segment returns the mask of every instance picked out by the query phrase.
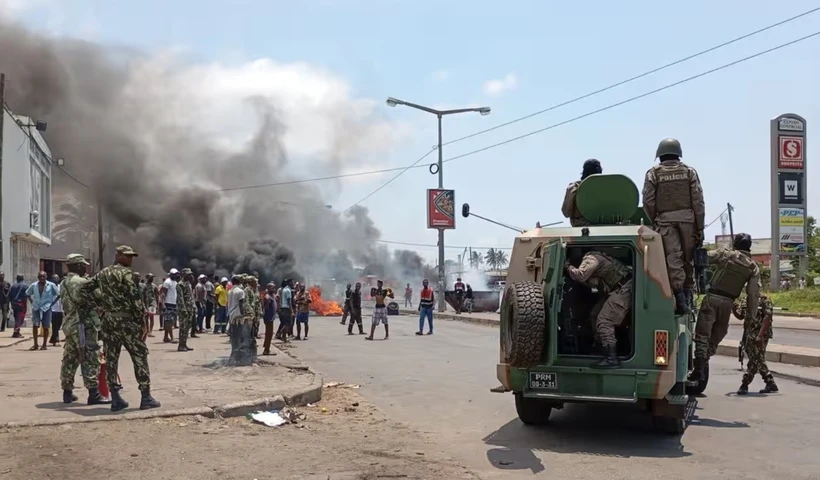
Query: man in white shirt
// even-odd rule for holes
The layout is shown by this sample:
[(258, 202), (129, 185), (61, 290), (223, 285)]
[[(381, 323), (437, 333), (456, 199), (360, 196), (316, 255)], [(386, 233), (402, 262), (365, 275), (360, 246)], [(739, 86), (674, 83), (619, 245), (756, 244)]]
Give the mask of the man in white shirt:
[(52, 282), (56, 285), (58, 294), (57, 298), (52, 305), (52, 332), (50, 342), (54, 347), (58, 346), (60, 342), (59, 335), (63, 320), (63, 313), (62, 304), (60, 298), (60, 278), (58, 274), (54, 274), (52, 277)]
[(230, 324), (233, 325), (240, 322), (245, 313), (245, 293), (243, 288), (237, 286), (240, 284), (240, 280), (238, 276), (234, 276), (231, 283), (237, 287), (231, 289), (228, 293), (228, 319)]
[(165, 332), (163, 343), (174, 343), (173, 332), (173, 328), (177, 318), (177, 284), (180, 278), (179, 272), (176, 268), (172, 268), (167, 279), (163, 283), (160, 289), (160, 303), (163, 309), (162, 314), (163, 324)]

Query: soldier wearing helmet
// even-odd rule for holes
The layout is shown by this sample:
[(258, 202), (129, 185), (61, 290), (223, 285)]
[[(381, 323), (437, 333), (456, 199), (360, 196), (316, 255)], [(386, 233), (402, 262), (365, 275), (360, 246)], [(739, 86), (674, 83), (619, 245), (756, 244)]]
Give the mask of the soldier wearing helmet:
[(565, 198), (562, 207), (562, 212), (564, 216), (570, 220), (571, 227), (590, 225), (590, 222), (583, 218), (576, 206), (576, 197), (578, 187), (582, 181), (590, 175), (602, 173), (601, 163), (596, 159), (589, 159), (584, 162), (580, 180), (570, 183), (566, 189)]
[(733, 250), (722, 248), (709, 252), (709, 263), (716, 266), (709, 289), (700, 306), (695, 332), (695, 352), (693, 380), (701, 380), (705, 365), (716, 352), (719, 344), (727, 334), (734, 303), (745, 287), (747, 296), (747, 312), (754, 312), (758, 311), (760, 273), (758, 265), (751, 257), (752, 240), (750, 235), (745, 233), (737, 233), (733, 240)]
[(676, 303), (676, 313), (680, 314), (688, 312), (693, 301), (694, 277), (694, 252), (703, 244), (703, 237), (705, 206), (701, 184), (696, 170), (682, 162), (682, 147), (677, 139), (668, 138), (661, 141), (655, 155), (661, 162), (647, 171), (643, 190), (643, 207), (648, 218), (653, 221), (656, 231), (661, 234), (665, 253), (670, 284), (674, 294)]

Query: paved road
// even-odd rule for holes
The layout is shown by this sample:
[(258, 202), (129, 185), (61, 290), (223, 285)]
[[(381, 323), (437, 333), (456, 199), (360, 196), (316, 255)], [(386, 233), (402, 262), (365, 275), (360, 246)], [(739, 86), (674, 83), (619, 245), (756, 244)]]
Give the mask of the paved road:
[[(772, 343), (780, 345), (806, 347), (820, 349), (820, 331), (798, 330), (775, 328)], [(739, 341), (742, 335), (743, 329), (741, 325), (731, 325), (726, 338)]]
[[(449, 321), (438, 321), (435, 336), (415, 337), (416, 319), (409, 317), (391, 317), (391, 339), (365, 342), (360, 335), (348, 337), (336, 318), (311, 318), (311, 338), (290, 351), (330, 379), (363, 385), (359, 391), (397, 420), (408, 422), (430, 434), (431, 442), (485, 478), (530, 478), (533, 474), (552, 479), (655, 479), (671, 475), (681, 478), (816, 479), (820, 468), (820, 458), (816, 453), (816, 440), (820, 425), (816, 400), (820, 389), (781, 379), (781, 394), (767, 397), (755, 394), (741, 399), (732, 394), (741, 380), (734, 359), (719, 357), (714, 359), (708, 397), (701, 399), (694, 422), (681, 438), (662, 437), (652, 431), (647, 418), (623, 407), (570, 406), (554, 414), (551, 427), (528, 428), (517, 419), (511, 395), (489, 393), (489, 388), (496, 386), (497, 329)], [(759, 378), (752, 387), (762, 388)], [(380, 326), (376, 338), (383, 333)]]

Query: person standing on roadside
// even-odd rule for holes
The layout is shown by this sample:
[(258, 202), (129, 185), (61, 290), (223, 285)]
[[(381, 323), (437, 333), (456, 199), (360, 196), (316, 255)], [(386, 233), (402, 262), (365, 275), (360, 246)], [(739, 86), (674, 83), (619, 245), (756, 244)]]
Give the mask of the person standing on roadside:
[(374, 312), (372, 318), (370, 335), (364, 339), (372, 341), (376, 328), (380, 323), (384, 325), (385, 333), (385, 340), (389, 339), (389, 331), (387, 311), (385, 300), (386, 297), (393, 298), (393, 293), (388, 289), (383, 289), (383, 280), (377, 280), (377, 287), (371, 289), (371, 295), (375, 300)]
[(362, 320), (362, 300), (361, 283), (356, 282), (355, 288), (351, 294), (351, 319), (348, 328), (348, 335), (353, 335), (353, 327), (354, 321), (358, 327), (359, 333), (361, 336), (365, 333), (363, 329)]
[(263, 319), (265, 327), (265, 332), (262, 355), (271, 355), (270, 348), (274, 332), (274, 324), (276, 313), (278, 307), (276, 297), (276, 285), (272, 282), (267, 285), (263, 308)]
[(467, 284), (465, 294), (465, 305), (468, 314), (473, 313), (473, 307), (474, 297), (472, 288), (470, 284)]
[(131, 265), (137, 254), (130, 246), (122, 245), (116, 248), (116, 264), (107, 267), (92, 277), (90, 281), (83, 285), (83, 290), (90, 295), (98, 294), (103, 304), (102, 331), (105, 347), (106, 379), (112, 395), (111, 412), (117, 412), (130, 406), (120, 395), (121, 386), (118, 372), (118, 362), (123, 346), (130, 355), (141, 394), (140, 410), (159, 408), (161, 404), (151, 396), (150, 389), (151, 384), (148, 360), (148, 349), (144, 341), (144, 306), (140, 298), (132, 276)]
[(57, 296), (52, 305), (52, 332), (50, 340), (51, 345), (56, 347), (60, 342), (59, 332), (63, 323), (63, 309), (61, 299), (61, 294), (60, 279), (59, 275), (55, 274), (52, 277), (52, 282), (55, 286), (57, 291)]
[(9, 322), (10, 296), (11, 285), (6, 281), (4, 272), (0, 271), (0, 314), (3, 316), (0, 319), (0, 332), (4, 332)]
[[(52, 318), (52, 312), (51, 308), (54, 301), (56, 301), (59, 295), (56, 286), (52, 282), (48, 281), (46, 272), (42, 271), (38, 273), (38, 281), (30, 285), (26, 291), (26, 295), (32, 303), (32, 317), (34, 344), (30, 349), (31, 351), (38, 350), (46, 350)], [(43, 333), (43, 341), (42, 346), (38, 346), (38, 331), (42, 325)]]
[(228, 281), (227, 277), (222, 277), (219, 284), (215, 288), (214, 292), (216, 304), (216, 311), (213, 334), (226, 334), (228, 319)]
[(21, 332), (21, 330), (27, 311), (27, 298), (26, 293), (28, 286), (25, 282), (23, 275), (17, 275), (15, 285), (11, 286), (9, 293), (9, 298), (14, 318), (14, 329), (12, 338), (24, 338)]
[(343, 316), (341, 321), (341, 325), (345, 325), (347, 317), (351, 314), (351, 298), (352, 292), (351, 285), (349, 282), (346, 286), (345, 294), (345, 298), (343, 308)]
[(146, 275), (146, 282), (143, 291), (143, 302), (146, 308), (146, 319), (148, 323), (148, 337), (153, 337), (154, 323), (154, 318), (157, 312), (157, 305), (158, 291), (156, 286), (153, 282), (155, 278), (151, 272)]
[(216, 310), (215, 305), (215, 287), (214, 283), (215, 279), (213, 274), (209, 274), (206, 279), (205, 287), (206, 291), (205, 318), (205, 331), (211, 331), (211, 325), (212, 319)]
[(758, 392), (762, 394), (777, 393), (779, 389), (765, 360), (767, 344), (773, 337), (772, 332), (773, 304), (766, 295), (759, 294), (757, 305), (758, 309), (757, 315), (748, 311), (748, 297), (743, 298), (740, 303), (734, 303), (732, 309), (735, 316), (739, 319), (744, 321), (744, 331), (741, 346), (744, 350), (748, 358), (747, 369), (744, 373), (741, 384), (737, 392), (738, 396), (748, 394), (748, 388), (758, 372), (766, 385)]
[(306, 290), (305, 285), (299, 285), (297, 293), (294, 302), (296, 305), (297, 314), (296, 312), (296, 333), (295, 340), (302, 340), (301, 334), (302, 326), (304, 323), (304, 329), (305, 333), (304, 340), (308, 340), (310, 303), (312, 302), (311, 296)]
[(405, 307), (408, 308), (412, 308), (412, 300), (413, 290), (410, 283), (407, 283), (404, 295), (405, 299)]
[(177, 319), (177, 289), (179, 278), (179, 272), (175, 267), (169, 270), (169, 276), (164, 280), (159, 291), (160, 302), (163, 306), (161, 319), (162, 318), (164, 333), (163, 343), (174, 343), (173, 329)]
[(459, 277), (454, 285), (455, 305), (455, 314), (461, 314), (463, 307), (464, 298), (465, 290), (465, 285), (460, 277)]
[(111, 401), (103, 397), (98, 391), (100, 366), (99, 349), (100, 318), (92, 312), (96, 304), (95, 298), (82, 291), (83, 287), (89, 280), (83, 277), (89, 264), (81, 254), (69, 254), (65, 260), (69, 272), (59, 287), (64, 311), (64, 319), (63, 328), (65, 336), (60, 376), (64, 403), (69, 404), (79, 400), (73, 393), (76, 371), (80, 366), (84, 385), (88, 392), (87, 405), (110, 404)]
[(428, 335), (433, 335), (433, 317), (435, 297), (433, 289), (429, 287), (429, 283), (427, 279), (424, 279), (422, 283), (423, 287), (420, 296), (420, 300), (418, 308), (419, 314), (419, 329), (416, 333), (416, 335), (423, 335), (424, 320), (427, 319), (428, 325)]
[(197, 282), (194, 288), (194, 296), (196, 312), (196, 320), (192, 328), (192, 336), (196, 333), (203, 333), (204, 329), (205, 313), (207, 298), (207, 290), (205, 286), (207, 282), (207, 278), (204, 274), (200, 274)]
[(293, 308), (293, 296), (291, 288), (292, 280), (287, 278), (284, 282), (281, 293), (281, 300), (279, 306), (280, 325), (276, 335), (276, 338), (281, 340), (286, 343), (292, 334)]
[(185, 352), (194, 350), (188, 346), (187, 342), (189, 338), (196, 338), (196, 335), (192, 333), (193, 323), (195, 315), (195, 307), (192, 288), (193, 276), (191, 269), (186, 267), (182, 269), (182, 280), (177, 283), (177, 307), (179, 327), (179, 342), (177, 351)]

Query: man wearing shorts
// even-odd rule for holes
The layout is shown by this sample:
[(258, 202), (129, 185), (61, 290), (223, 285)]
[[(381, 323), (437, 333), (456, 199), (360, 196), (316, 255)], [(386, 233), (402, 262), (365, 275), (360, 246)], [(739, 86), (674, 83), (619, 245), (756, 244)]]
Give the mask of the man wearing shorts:
[[(49, 337), (49, 331), (51, 326), (52, 314), (51, 308), (53, 304), (59, 297), (59, 293), (55, 284), (47, 280), (47, 276), (46, 272), (42, 271), (38, 275), (38, 281), (30, 285), (26, 291), (26, 295), (31, 302), (32, 306), (33, 338), (34, 344), (30, 350), (46, 350)], [(43, 339), (42, 346), (38, 346), (38, 331), (42, 325), (43, 332)]]
[(302, 325), (304, 325), (305, 335), (303, 340), (308, 340), (309, 322), (309, 312), (310, 304), (312, 300), (309, 293), (305, 289), (305, 285), (303, 284), (298, 286), (298, 292), (295, 297), (295, 301), (297, 309), (296, 324), (297, 332), (294, 338), (296, 340), (301, 340), (301, 335)]
[(389, 289), (383, 289), (383, 280), (378, 280), (377, 287), (371, 289), (371, 295), (376, 301), (372, 320), (370, 336), (364, 338), (367, 340), (372, 340), (377, 326), (381, 323), (383, 323), (385, 331), (385, 340), (389, 338), (389, 332), (387, 310), (385, 303), (385, 297), (394, 298), (393, 292)]

